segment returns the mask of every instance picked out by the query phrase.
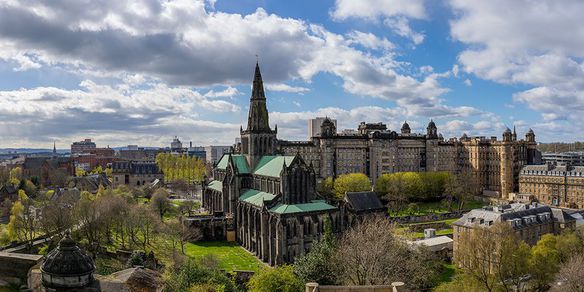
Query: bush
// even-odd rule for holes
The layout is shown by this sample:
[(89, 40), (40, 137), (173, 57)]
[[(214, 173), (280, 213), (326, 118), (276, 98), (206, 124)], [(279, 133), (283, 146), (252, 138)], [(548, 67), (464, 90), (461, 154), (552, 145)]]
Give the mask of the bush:
[(274, 291), (287, 292), (299, 292), (304, 291), (304, 283), (294, 274), (293, 267), (289, 265), (284, 265), (274, 268), (264, 268), (258, 273), (257, 273), (249, 280), (248, 285), (249, 291), (256, 292), (270, 292)]

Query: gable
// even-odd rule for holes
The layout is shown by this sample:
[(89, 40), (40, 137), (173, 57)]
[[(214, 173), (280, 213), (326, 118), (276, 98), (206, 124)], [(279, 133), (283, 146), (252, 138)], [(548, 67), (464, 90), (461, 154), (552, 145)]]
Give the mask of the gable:
[(273, 177), (279, 177), (283, 169), (284, 165), (289, 166), (294, 162), (296, 156), (263, 156), (254, 170), (252, 174)]

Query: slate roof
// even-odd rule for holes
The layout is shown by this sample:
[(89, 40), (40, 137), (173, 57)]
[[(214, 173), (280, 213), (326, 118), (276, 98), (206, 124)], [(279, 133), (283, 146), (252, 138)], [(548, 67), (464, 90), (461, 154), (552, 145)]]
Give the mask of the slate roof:
[(356, 212), (371, 211), (381, 210), (385, 209), (385, 208), (379, 199), (376, 193), (369, 191), (367, 192), (347, 192), (345, 195), (345, 200)]
[(244, 201), (252, 204), (256, 206), (263, 207), (264, 201), (264, 200), (269, 201), (273, 200), (276, 196), (275, 194), (260, 191), (258, 190), (253, 189), (249, 189), (243, 193), (239, 198), (240, 201)]
[(291, 165), (295, 158), (295, 156), (263, 156), (255, 168), (252, 174), (258, 175), (274, 177), (279, 177), (282, 170), (283, 170), (284, 162), (287, 166)]
[(280, 214), (286, 214), (299, 213), (319, 211), (333, 210), (337, 208), (331, 205), (330, 205), (323, 200), (314, 200), (309, 203), (297, 204), (288, 205), (286, 204), (278, 204), (269, 210), (272, 212)]

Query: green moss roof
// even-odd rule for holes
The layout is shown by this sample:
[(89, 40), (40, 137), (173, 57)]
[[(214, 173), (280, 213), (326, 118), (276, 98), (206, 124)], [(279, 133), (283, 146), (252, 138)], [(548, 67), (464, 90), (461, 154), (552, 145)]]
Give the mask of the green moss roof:
[(254, 189), (250, 189), (246, 191), (239, 197), (239, 201), (244, 201), (248, 203), (250, 203), (256, 206), (262, 207), (264, 202), (264, 200), (270, 201), (276, 197), (274, 194), (260, 191)]
[(220, 181), (214, 180), (209, 183), (207, 187), (214, 190), (221, 192), (223, 191), (223, 183)]
[(287, 166), (291, 165), (295, 157), (296, 156), (263, 156), (260, 160), (253, 173), (257, 175), (260, 175), (274, 177), (279, 177), (281, 172), (283, 168), (284, 162), (285, 162)]
[(314, 200), (309, 203), (288, 205), (284, 204), (279, 204), (270, 209), (270, 211), (275, 213), (282, 214), (286, 214), (306, 212), (333, 210), (338, 208), (328, 204), (324, 201), (320, 200)]

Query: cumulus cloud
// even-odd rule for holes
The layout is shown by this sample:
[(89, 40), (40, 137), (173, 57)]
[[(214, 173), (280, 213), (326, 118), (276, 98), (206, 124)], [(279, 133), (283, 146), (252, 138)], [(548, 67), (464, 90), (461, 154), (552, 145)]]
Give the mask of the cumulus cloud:
[(265, 84), (266, 89), (272, 91), (282, 92), (299, 93), (304, 93), (310, 91), (310, 89), (305, 87), (299, 86), (291, 86), (287, 84), (281, 83), (277, 83), (273, 84)]
[[(539, 112), (547, 123), (563, 119), (579, 124), (584, 121), (584, 64), (582, 60), (584, 56), (584, 23), (582, 17), (584, 2), (577, 0), (556, 1), (550, 0), (532, 1), (528, 0), (508, 1), (501, 0), (472, 2), (460, 0), (451, 0), (450, 4), (455, 10), (456, 18), (451, 21), (451, 35), (455, 39), (470, 46), (459, 55), (458, 60), (465, 71), (481, 78), (505, 84), (521, 84), (532, 88), (513, 94), (514, 101), (522, 103)], [(544, 128), (551, 129), (550, 124), (540, 124)]]
[(333, 19), (337, 21), (343, 21), (352, 18), (358, 18), (370, 21), (377, 21), (383, 18), (383, 23), (390, 28), (398, 35), (410, 39), (416, 46), (424, 41), (424, 35), (413, 30), (409, 23), (409, 19), (422, 19), (427, 18), (423, 0), (337, 0), (333, 9), (330, 14)]

